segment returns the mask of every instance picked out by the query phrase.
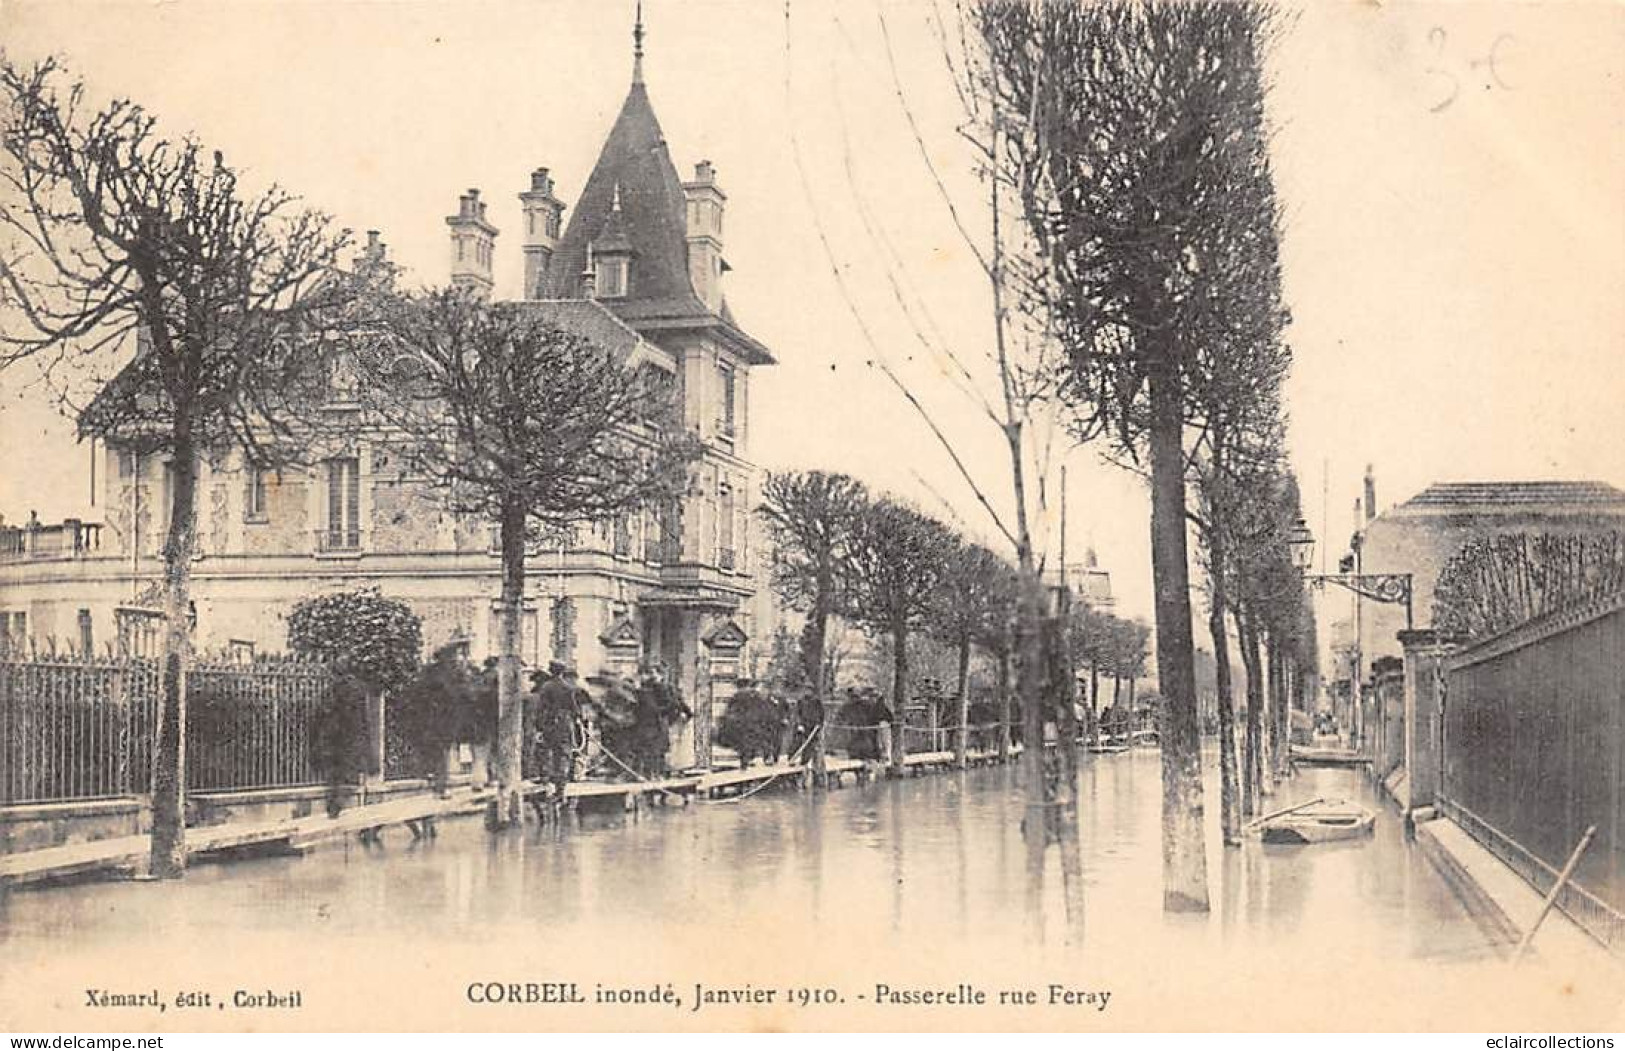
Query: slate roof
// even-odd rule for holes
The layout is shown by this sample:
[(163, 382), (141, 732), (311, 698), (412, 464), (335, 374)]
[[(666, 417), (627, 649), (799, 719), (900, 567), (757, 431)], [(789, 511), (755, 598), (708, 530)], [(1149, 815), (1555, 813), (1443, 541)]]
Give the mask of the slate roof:
[(693, 292), (687, 271), (686, 204), (682, 186), (644, 84), (634, 83), (602, 148), (596, 164), (579, 197), (549, 268), (549, 292), (558, 299), (581, 297), (581, 275), (587, 265), (587, 246), (604, 234), (618, 192), (624, 230), (637, 254), (632, 263), (632, 291), (637, 298), (688, 298), (700, 313), (705, 309)]
[(587, 265), (589, 244), (613, 244), (631, 249), (628, 296), (603, 299), (607, 308), (639, 330), (707, 329), (755, 364), (772, 364), (775, 360), (768, 348), (742, 331), (725, 305), (720, 314), (709, 309), (693, 290), (688, 269), (686, 196), (644, 83), (634, 81), (578, 200), (550, 264), (547, 285), (549, 297), (561, 300), (582, 296), (581, 275)]
[(636, 331), (623, 322), (596, 300), (572, 299), (559, 300), (523, 301), (519, 305), (541, 314), (561, 328), (609, 348), (619, 355), (627, 355), (641, 339)]

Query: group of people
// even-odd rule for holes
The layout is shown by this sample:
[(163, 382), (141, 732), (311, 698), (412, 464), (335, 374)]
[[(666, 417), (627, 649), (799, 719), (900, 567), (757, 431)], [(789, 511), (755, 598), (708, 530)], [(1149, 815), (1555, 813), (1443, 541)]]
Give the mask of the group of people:
[(671, 728), (694, 714), (656, 667), (645, 667), (641, 679), (605, 672), (588, 677), (588, 682), (599, 688), (597, 696), (578, 683), (576, 670), (554, 660), (545, 672), (536, 674), (524, 706), (524, 777), (554, 786), (554, 796), (561, 799), (566, 785), (598, 766), (612, 776), (653, 779), (668, 775)]

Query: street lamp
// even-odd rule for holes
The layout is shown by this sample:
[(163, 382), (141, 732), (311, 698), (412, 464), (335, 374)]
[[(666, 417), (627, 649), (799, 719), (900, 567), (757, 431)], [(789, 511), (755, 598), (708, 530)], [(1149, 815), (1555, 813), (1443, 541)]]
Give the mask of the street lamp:
[(1406, 612), (1406, 629), (1412, 628), (1412, 574), (1365, 574), (1359, 571), (1358, 555), (1360, 538), (1358, 533), (1353, 544), (1356, 553), (1352, 566), (1347, 558), (1339, 566), (1344, 571), (1337, 574), (1315, 574), (1307, 572), (1312, 562), (1314, 538), (1304, 519), (1299, 517), (1285, 539), (1292, 563), (1300, 572), (1309, 585), (1321, 589), (1329, 582), (1367, 599), (1386, 604), (1403, 604)]
[(1300, 517), (1296, 521), (1286, 540), (1292, 564), (1301, 573), (1307, 573), (1312, 564), (1314, 543), (1314, 538), (1305, 520)]

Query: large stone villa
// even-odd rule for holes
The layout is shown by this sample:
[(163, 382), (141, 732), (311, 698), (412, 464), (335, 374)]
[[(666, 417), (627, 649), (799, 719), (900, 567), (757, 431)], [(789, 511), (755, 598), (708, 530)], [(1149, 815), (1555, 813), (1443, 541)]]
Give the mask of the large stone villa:
[[(775, 359), (736, 323), (722, 294), (724, 193), (709, 162), (701, 160), (686, 183), (678, 175), (643, 81), (640, 25), (631, 88), (568, 219), (547, 169), (535, 170), (522, 194), (524, 298), (562, 324), (615, 346), (634, 367), (662, 369), (681, 395), (685, 424), (707, 443), (682, 506), (579, 532), (573, 544), (530, 557), (524, 615), (523, 658), (531, 667), (561, 658), (589, 672), (604, 666), (631, 669), (646, 657), (660, 660), (699, 714), (672, 752), (679, 765), (707, 755), (713, 706), (725, 701), (751, 644), (756, 581), (750, 516), (757, 472), (748, 457), (750, 371)], [(324, 591), (372, 585), (411, 604), (424, 620), (426, 646), (465, 638), (475, 660), (494, 652), (499, 608), (499, 562), (491, 523), (446, 511), (425, 481), (405, 476), (387, 444), (362, 431), (339, 451), (308, 468), (257, 469), (240, 450), (221, 450), (202, 465), (198, 506), (199, 554), (194, 570), (197, 643), (244, 654), (284, 649), (287, 614), (297, 599)], [(92, 462), (99, 521), (0, 523), (0, 643), (49, 637), (80, 650), (139, 652), (153, 645), (170, 466), (111, 441)], [(452, 282), (483, 296), (492, 292), (496, 231), (476, 190), (469, 190), (448, 219)], [(383, 250), (374, 234), (366, 251), (375, 262)]]

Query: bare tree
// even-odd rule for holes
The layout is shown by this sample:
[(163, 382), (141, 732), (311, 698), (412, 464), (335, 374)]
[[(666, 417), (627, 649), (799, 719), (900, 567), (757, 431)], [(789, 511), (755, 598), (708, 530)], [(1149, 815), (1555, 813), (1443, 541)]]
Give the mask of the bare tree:
[[(681, 429), (670, 384), (659, 369), (638, 369), (635, 340), (618, 347), (587, 336), (549, 308), (526, 303), (487, 303), (456, 288), (411, 295), (379, 297), (371, 314), (374, 336), (355, 342), (353, 351), (375, 423), (401, 436), (397, 454), (440, 486), (451, 509), (496, 522), (502, 562), (496, 774), (501, 791), (494, 825), (519, 823), (522, 738), (520, 647), (528, 549), (588, 522), (612, 522), (648, 507), (667, 507), (687, 491), (686, 465), (700, 453), (698, 441)], [(587, 312), (597, 308), (585, 302), (571, 305)]]
[(300, 398), (319, 382), (320, 335), (342, 312), (349, 284), (334, 272), (348, 235), (332, 231), (326, 215), (296, 209), (295, 199), (277, 187), (250, 194), (221, 155), (190, 138), (165, 138), (153, 116), (128, 99), (94, 107), (81, 83), (68, 84), (53, 60), (24, 68), (0, 61), (0, 367), (30, 360), (56, 385), (64, 408), (73, 408), (76, 384), (101, 388), (79, 415), (79, 432), (168, 458), (173, 480), (163, 556), (164, 635), (159, 726), (153, 795), (152, 870), (157, 877), (177, 877), (185, 868), (186, 679), (190, 660), (191, 567), (196, 549), (196, 500), (200, 458), (242, 448), (266, 453), (292, 434)]
[[(828, 668), (828, 620), (841, 610), (843, 576), (860, 523), (871, 501), (864, 485), (843, 474), (808, 471), (770, 474), (763, 483), (760, 513), (772, 533), (772, 587), (790, 606), (808, 611), (800, 642), (801, 667), (813, 694), (818, 720), (823, 723), (833, 680)], [(826, 734), (820, 731), (814, 744), (814, 777), (821, 786), (826, 778)]]
[(941, 639), (955, 647), (957, 653), (955, 706), (956, 716), (955, 752), (958, 765), (963, 768), (967, 762), (969, 731), (969, 701), (970, 667), (973, 644), (990, 633), (991, 621), (1003, 614), (1001, 599), (1009, 590), (1008, 582), (1013, 578), (1013, 568), (990, 549), (977, 544), (964, 544), (949, 560), (939, 586), (940, 591), (931, 619), (933, 628)]
[[(1050, 672), (1044, 651), (1045, 620), (1054, 618), (1042, 580), (1041, 530), (1048, 513), (1046, 482), (1051, 468), (1050, 405), (1057, 384), (1056, 342), (1018, 310), (1012, 242), (1021, 238), (1022, 226), (1009, 220), (1021, 208), (1015, 192), (1020, 183), (1001, 162), (1007, 129), (1000, 94), (989, 89), (989, 72), (971, 44), (977, 33), (969, 21), (960, 27), (961, 56), (956, 59), (948, 39), (952, 32), (936, 20), (944, 58), (965, 109), (962, 128), (985, 193), (980, 200), (955, 201), (930, 155), (899, 74), (886, 10), (876, 8), (896, 99), (909, 127), (928, 178), (987, 283), (992, 324), (991, 345), (981, 348), (992, 369), (991, 379), (972, 370), (924, 309), (908, 307), (904, 287), (907, 271), (861, 201), (858, 212), (887, 262), (887, 283), (921, 346), (938, 361), (944, 374), (998, 435), (1009, 456), (1010, 511), (996, 509), (989, 487), (973, 473), (959, 450), (965, 431), (949, 432), (896, 370), (848, 287), (848, 277), (822, 224), (792, 122), (789, 126), (791, 148), (831, 274), (871, 353), (870, 360), (924, 422), (999, 535), (1015, 553), (1016, 573), (1008, 635), (991, 634), (1004, 681), (1014, 665), (1015, 691), (1024, 722), (1023, 778), (1032, 819), (1023, 823), (1028, 873), (1027, 906), (1036, 932), (1042, 936), (1045, 860), (1052, 846), (1061, 854), (1069, 939), (1083, 937), (1083, 896), (1078, 831), (1075, 741), (1065, 734), (1056, 747), (1066, 761), (1045, 766), (1043, 745), (1045, 709), (1042, 702)], [(986, 235), (973, 234), (965, 221), (973, 209), (989, 219)], [(786, 52), (792, 47), (787, 6)], [(848, 176), (855, 169), (848, 149)]]
[(982, 29), (1005, 113), (1021, 127), (1005, 138), (1020, 155), (1005, 162), (1015, 170), (1035, 251), (1025, 271), (1031, 308), (1043, 311), (1069, 351), (1064, 397), (1075, 411), (1074, 432), (1081, 440), (1108, 439), (1130, 458), (1147, 457), (1151, 481), (1158, 675), (1166, 706), (1162, 744), (1164, 901), (1169, 910), (1207, 910), (1208, 902), (1187, 547), (1186, 442), (1192, 391), (1202, 386), (1215, 318), (1226, 315), (1232, 226), (1226, 216), (1237, 177), (1257, 164), (1263, 95), (1259, 64), (1270, 26), (1267, 10), (1257, 4), (1208, 2), (1071, 5), (989, 1), (980, 7)]

